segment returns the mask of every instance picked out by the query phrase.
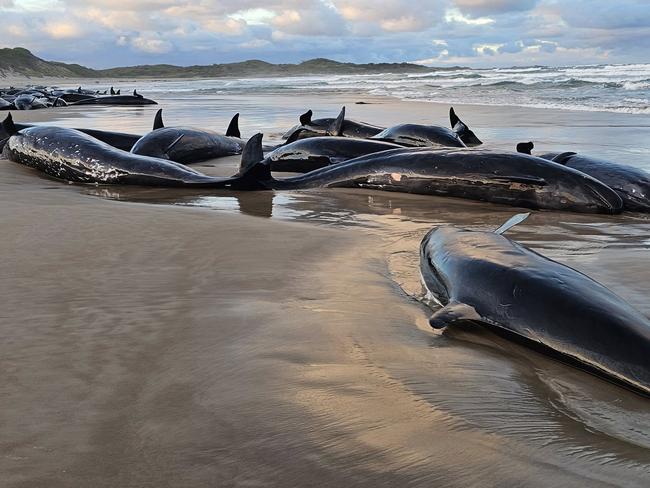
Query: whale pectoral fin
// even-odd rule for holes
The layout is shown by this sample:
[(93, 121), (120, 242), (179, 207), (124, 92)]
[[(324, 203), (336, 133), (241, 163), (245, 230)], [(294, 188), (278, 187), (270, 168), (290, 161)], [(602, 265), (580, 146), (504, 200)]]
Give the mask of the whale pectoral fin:
[(546, 180), (542, 178), (530, 176), (520, 176), (498, 175), (492, 175), (490, 179), (503, 182), (510, 183), (515, 183), (531, 185), (540, 186), (546, 186), (547, 184)]
[(310, 125), (311, 123), (313, 113), (311, 109), (299, 117), (300, 124), (304, 126)]
[(239, 121), (239, 113), (236, 113), (231, 120), (228, 127), (225, 135), (229, 137), (241, 138), (241, 135), (238, 123)]
[(432, 315), (429, 320), (430, 326), (435, 329), (441, 329), (457, 321), (465, 321), (480, 320), (481, 318), (474, 308), (466, 304), (455, 302), (451, 302), (439, 310)]
[(176, 138), (172, 143), (167, 146), (163, 152), (163, 154), (168, 155), (169, 151), (171, 151), (171, 149), (183, 139), (184, 135), (185, 134), (182, 134)]
[(528, 211), (527, 213), (523, 213), (517, 214), (512, 217), (496, 229), (494, 231), (495, 234), (501, 235), (508, 231), (509, 229), (525, 220), (531, 215)]

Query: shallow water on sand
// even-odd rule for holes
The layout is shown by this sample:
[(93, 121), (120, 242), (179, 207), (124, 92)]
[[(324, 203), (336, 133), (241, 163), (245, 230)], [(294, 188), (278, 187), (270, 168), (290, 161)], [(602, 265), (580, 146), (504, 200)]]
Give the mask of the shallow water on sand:
[[(6, 228), (1, 250), (15, 259), (2, 263), (4, 309), (0, 361), (7, 374), (0, 384), (1, 471), (9, 473), (9, 486), (510, 486), (646, 486), (650, 473), (650, 410), (647, 399), (474, 327), (454, 327), (439, 333), (429, 329), (419, 277), (419, 241), (432, 226), (451, 224), (476, 229), (493, 229), (521, 209), (450, 199), (359, 190), (242, 193), (64, 185), (3, 161), (0, 182)], [(650, 218), (639, 214), (605, 216), (537, 212), (509, 233), (511, 238), (597, 279), (650, 317), (648, 257)], [(485, 107), (458, 107), (461, 117), (492, 146), (509, 148), (512, 140), (533, 139), (547, 149), (592, 149), (650, 169), (650, 124), (647, 116), (507, 110), (505, 116)], [(278, 98), (231, 98), (218, 105), (188, 107), (172, 99), (163, 104), (170, 124), (205, 125), (218, 110), (216, 127), (225, 126), (232, 110), (241, 111), (244, 135), (266, 127), (276, 138), (305, 104), (330, 114), (346, 100), (301, 99), (286, 107)], [(373, 123), (434, 119), (442, 125), (447, 107), (393, 102), (366, 106), (357, 118)], [(66, 117), (64, 125), (144, 130), (155, 110), (98, 111), (91, 117)], [(230, 158), (197, 166), (210, 174), (232, 174), (238, 159)]]

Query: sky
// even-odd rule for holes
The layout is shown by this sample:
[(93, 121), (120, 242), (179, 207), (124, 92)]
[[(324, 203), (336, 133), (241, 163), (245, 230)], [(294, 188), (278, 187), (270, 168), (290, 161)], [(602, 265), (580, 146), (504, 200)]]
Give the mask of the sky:
[(650, 62), (650, 0), (245, 0), (0, 0), (0, 47), (25, 47), (44, 59), (78, 63), (95, 68), (144, 64), (167, 63), (181, 65), (222, 63), (256, 59), (277, 63), (294, 63), (317, 57), (324, 57), (346, 62), (415, 62), (434, 66), (459, 65), (476, 67)]

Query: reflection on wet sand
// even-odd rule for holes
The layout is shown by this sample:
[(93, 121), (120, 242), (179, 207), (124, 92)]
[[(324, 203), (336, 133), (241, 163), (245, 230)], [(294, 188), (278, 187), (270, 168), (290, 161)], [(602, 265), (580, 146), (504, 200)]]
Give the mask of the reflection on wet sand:
[[(406, 366), (398, 367), (395, 374), (408, 383), (414, 381), (416, 393), (459, 419), (524, 439), (542, 449), (550, 446), (570, 454), (574, 451), (600, 459), (604, 463), (621, 463), (621, 457), (627, 457), (632, 466), (642, 465), (646, 455), (625, 444), (650, 449), (650, 433), (638, 429), (650, 422), (646, 401), (600, 379), (506, 341), (483, 329), (454, 327), (431, 339), (431, 345), (440, 357), (440, 348), (454, 345), (452, 357), (437, 360), (442, 364), (436, 369), (435, 385), (430, 392), (421, 387), (432, 380), (413, 379), (423, 374)], [(90, 190), (95, 195), (116, 200), (199, 207), (228, 213), (237, 212), (252, 216), (350, 227), (380, 238), (389, 266), (390, 277), (410, 296), (418, 300), (424, 299), (419, 279), (417, 250), (420, 237), (434, 225), (457, 225), (479, 229), (495, 227), (518, 210), (508, 207), (444, 198), (353, 190), (333, 190), (317, 192), (281, 192), (225, 193), (221, 196), (154, 191), (147, 189), (112, 189)], [(636, 214), (614, 217), (536, 212), (529, 222), (511, 231), (517, 240), (550, 256), (587, 263), (606, 249), (650, 250), (647, 234), (650, 222), (645, 215)], [(585, 425), (593, 432), (590, 453), (579, 451), (580, 435)], [(613, 417), (605, 399), (612, 394), (618, 398), (616, 410), (627, 414)], [(420, 365), (427, 358), (421, 357), (411, 363)], [(644, 301), (641, 307), (647, 312), (650, 308)], [(452, 341), (441, 345), (442, 336)], [(485, 402), (488, 397), (492, 406), (488, 407)], [(475, 354), (488, 356), (476, 359)]]

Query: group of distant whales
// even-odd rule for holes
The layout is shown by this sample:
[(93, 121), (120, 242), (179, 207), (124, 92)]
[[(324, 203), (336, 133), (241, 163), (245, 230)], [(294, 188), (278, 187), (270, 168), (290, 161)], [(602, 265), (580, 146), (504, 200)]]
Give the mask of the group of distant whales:
[(112, 87), (108, 90), (102, 92), (82, 89), (80, 85), (77, 89), (50, 89), (43, 86), (19, 89), (12, 87), (5, 89), (0, 89), (0, 110), (32, 110), (55, 107), (63, 107), (71, 105), (130, 105), (153, 105), (158, 103), (139, 94), (134, 90), (132, 95), (121, 95), (120, 90), (116, 90)]
[[(450, 110), (451, 128), (405, 123), (386, 128), (346, 119), (344, 107), (338, 117), (313, 120), (311, 110), (300, 117), (300, 123), (285, 134), (286, 142), (264, 148), (261, 133), (244, 141), (238, 126), (239, 114), (233, 118), (224, 134), (196, 127), (165, 127), (159, 110), (152, 131), (142, 136), (105, 131), (14, 124), (10, 114), (3, 122), (0, 143), (5, 158), (63, 180), (82, 183), (211, 188), (245, 191), (348, 187), (455, 197), (539, 209), (615, 214), (624, 210), (650, 212), (650, 179), (647, 173), (626, 165), (571, 153), (552, 153), (532, 157), (533, 143), (519, 143), (516, 152), (475, 149), (483, 142)], [(479, 323), (516, 340), (573, 363), (650, 397), (650, 321), (626, 302), (586, 276), (542, 256), (501, 235), (522, 217), (517, 217), (493, 233), (444, 228), (435, 229), (424, 237), (421, 249), (421, 273), (427, 289), (443, 306), (430, 320), (435, 329), (460, 321)], [(240, 171), (231, 177), (210, 177), (187, 166), (193, 163), (241, 153)], [(273, 172), (303, 173), (278, 179)]]

